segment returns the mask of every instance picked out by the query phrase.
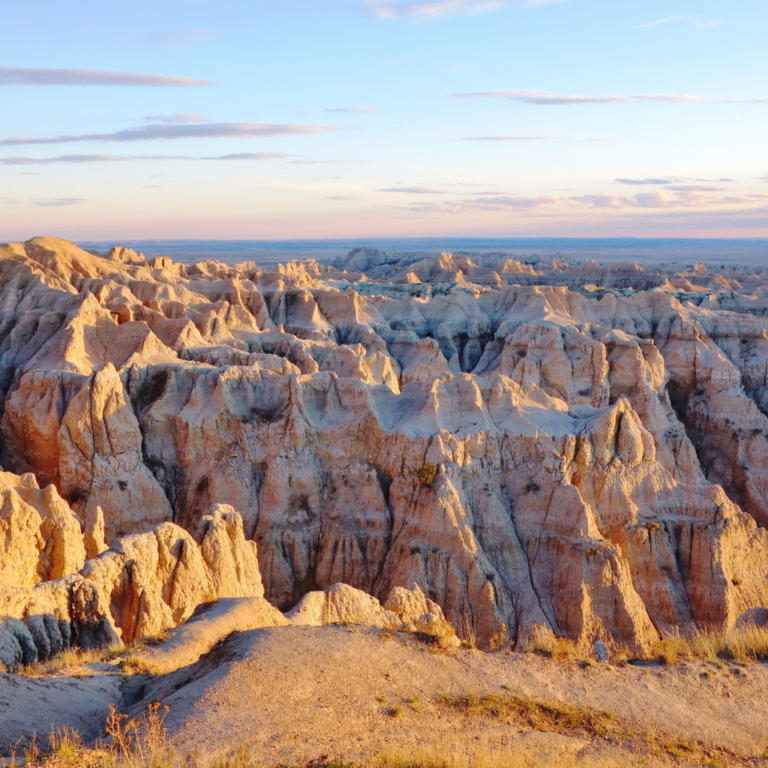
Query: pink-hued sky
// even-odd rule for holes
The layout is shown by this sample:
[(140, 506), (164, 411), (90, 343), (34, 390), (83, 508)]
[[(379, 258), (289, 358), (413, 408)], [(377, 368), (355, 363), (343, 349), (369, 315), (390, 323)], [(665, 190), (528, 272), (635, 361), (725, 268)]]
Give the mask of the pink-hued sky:
[(0, 5), (0, 26), (5, 32), (0, 68), (0, 241), (50, 234), (79, 240), (157, 238), (283, 239), (423, 236), (768, 237), (768, 47), (764, 43), (768, 6), (763, 0), (445, 0), (374, 2), (363, 0), (135, 0), (118, 3), (29, 1)]

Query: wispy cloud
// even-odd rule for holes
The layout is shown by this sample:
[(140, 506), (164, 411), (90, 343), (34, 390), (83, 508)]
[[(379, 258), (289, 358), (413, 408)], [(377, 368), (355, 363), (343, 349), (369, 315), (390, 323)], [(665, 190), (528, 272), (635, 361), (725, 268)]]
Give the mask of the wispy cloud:
[(691, 178), (671, 176), (669, 177), (661, 177), (640, 179), (618, 178), (614, 180), (617, 183), (628, 185), (657, 185), (666, 186), (683, 181), (692, 181), (704, 183), (733, 183), (735, 180), (728, 178), (711, 179), (697, 178)]
[(76, 205), (83, 203), (86, 200), (82, 198), (57, 198), (59, 199), (35, 201), (33, 205), (44, 207), (60, 207)]
[(768, 193), (755, 193), (751, 194), (738, 196), (729, 196), (721, 199), (721, 201), (730, 204), (750, 204), (757, 201), (768, 200)]
[(684, 20), (688, 20), (693, 18), (687, 15), (679, 15), (677, 16), (671, 17), (649, 22), (643, 24), (637, 25), (636, 29), (644, 29)]
[(357, 165), (362, 164), (363, 161), (357, 160), (316, 160), (304, 158), (297, 158), (299, 159), (290, 160), (288, 164), (299, 165)]
[(125, 158), (104, 154), (93, 154), (91, 155), (65, 155), (57, 157), (43, 158), (18, 157), (14, 156), (0, 158), (0, 163), (4, 165), (20, 166), (35, 165), (44, 165), (66, 163), (94, 163), (124, 160)]
[(338, 129), (332, 126), (320, 125), (227, 122), (223, 123), (183, 124), (154, 124), (127, 129), (111, 133), (97, 133), (41, 138), (13, 137), (0, 141), (1, 146), (74, 143), (79, 142), (128, 142), (154, 140), (168, 140), (189, 138), (272, 137), (326, 133)]
[(265, 160), (286, 159), (295, 158), (296, 156), (292, 154), (269, 152), (259, 152), (255, 153), (240, 153), (209, 157), (194, 158), (204, 160), (223, 160), (227, 161), (250, 160)]
[(34, 85), (39, 86), (55, 85), (62, 86), (78, 85), (83, 86), (126, 86), (187, 88), (214, 85), (212, 82), (185, 77), (77, 69), (50, 69), (7, 67), (0, 67), (0, 86)]
[(636, 27), (638, 29), (646, 29), (681, 21), (690, 21), (693, 27), (698, 30), (708, 29), (723, 24), (721, 20), (702, 22), (696, 17), (689, 15), (679, 15), (641, 24)]
[(617, 178), (614, 182), (626, 185), (667, 185), (673, 182), (673, 179), (657, 178), (634, 179), (622, 178)]
[(412, 204), (406, 209), (413, 212), (458, 213), (475, 210), (480, 210), (492, 212), (524, 212), (539, 208), (544, 208), (559, 202), (560, 198), (550, 197), (504, 196), (488, 196), (470, 200), (457, 200), (440, 203), (434, 203)]
[(12, 156), (0, 158), (1, 165), (17, 166), (67, 164), (84, 164), (108, 162), (121, 162), (138, 160), (159, 161), (169, 160), (202, 161), (233, 161), (290, 159), (296, 157), (292, 154), (269, 152), (259, 152), (255, 153), (241, 153), (218, 156), (197, 157), (191, 156), (159, 155), (147, 155), (119, 156), (107, 154), (77, 154), (43, 158), (35, 158)]
[(560, 141), (566, 143), (597, 143), (614, 142), (616, 139), (606, 138), (595, 138), (575, 139), (552, 136), (494, 136), (466, 137), (462, 140), (469, 141), (494, 142), (518, 142), (541, 141)]
[(705, 193), (701, 187), (681, 187), (671, 192), (663, 190), (639, 193), (631, 197), (602, 194), (567, 198), (568, 204), (597, 208), (622, 208), (626, 207), (647, 208), (653, 208), (700, 207), (723, 202), (723, 201)]
[(617, 104), (650, 102), (667, 103), (683, 103), (687, 102), (710, 103), (745, 103), (764, 104), (768, 103), (768, 99), (739, 99), (711, 98), (685, 94), (646, 94), (624, 95), (587, 96), (571, 94), (559, 94), (547, 91), (525, 90), (498, 90), (448, 94), (448, 98), (463, 99), (495, 98), (512, 100), (523, 103), (539, 105)]
[(412, 194), (448, 194), (445, 190), (430, 186), (413, 186), (411, 187), (403, 187), (383, 188), (376, 190), (379, 192)]
[(182, 113), (184, 114), (168, 115), (147, 116), (142, 119), (148, 122), (155, 123), (174, 124), (197, 123), (207, 123), (211, 121), (195, 113)]
[(136, 45), (143, 47), (162, 47), (172, 50), (180, 50), (195, 44), (216, 38), (220, 34), (211, 30), (189, 29), (180, 30), (154, 31), (139, 35), (132, 35), (130, 39)]
[(338, 195), (331, 195), (326, 197), (326, 199), (334, 201), (351, 201), (356, 199), (355, 197)]
[(459, 15), (476, 15), (495, 12), (509, 6), (525, 7), (535, 7), (562, 2), (566, 0), (427, 0), (409, 1), (397, 2), (369, 2), (363, 7), (379, 19), (392, 19), (403, 18), (413, 21), (423, 21)]
[(700, 185), (675, 185), (671, 186), (668, 186), (667, 189), (678, 192), (714, 192), (725, 191), (725, 188), (721, 187), (717, 187)]
[(470, 141), (497, 142), (514, 142), (537, 141), (556, 141), (561, 140), (557, 137), (545, 136), (485, 136), (483, 137), (468, 137), (463, 140)]
[(631, 197), (601, 193), (567, 197), (561, 196), (532, 196), (490, 194), (474, 199), (452, 200), (442, 202), (414, 203), (407, 206), (406, 210), (417, 212), (454, 213), (476, 210), (495, 212), (522, 212), (559, 206), (608, 210), (629, 209), (669, 209), (712, 208), (718, 205), (753, 205), (768, 199), (768, 193), (725, 197), (718, 197), (709, 193), (715, 189), (691, 186), (672, 189), (638, 193)]
[(329, 108), (323, 110), (328, 113), (345, 114), (354, 114), (377, 113), (376, 109), (372, 107), (362, 106), (356, 106), (358, 107), (345, 108), (341, 107)]

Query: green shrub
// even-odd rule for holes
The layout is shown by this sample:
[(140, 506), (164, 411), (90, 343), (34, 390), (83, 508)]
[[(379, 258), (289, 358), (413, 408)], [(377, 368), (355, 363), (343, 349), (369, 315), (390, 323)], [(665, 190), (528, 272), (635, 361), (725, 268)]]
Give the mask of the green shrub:
[(437, 469), (432, 463), (428, 461), (421, 468), (417, 470), (417, 476), (420, 482), (423, 487), (431, 487), (437, 473)]

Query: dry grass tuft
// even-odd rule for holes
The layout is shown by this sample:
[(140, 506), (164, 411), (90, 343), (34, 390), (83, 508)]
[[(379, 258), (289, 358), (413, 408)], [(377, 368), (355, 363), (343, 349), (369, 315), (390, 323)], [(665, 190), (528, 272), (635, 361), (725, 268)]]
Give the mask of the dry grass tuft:
[[(709, 661), (715, 663), (725, 660), (743, 664), (759, 661), (768, 661), (768, 627), (747, 626), (737, 629), (725, 630), (707, 629), (699, 631), (690, 638), (670, 637), (656, 642), (647, 656), (639, 656), (624, 648), (614, 648), (610, 658), (614, 663), (622, 665), (635, 659), (656, 660), (666, 664), (700, 661)], [(529, 637), (521, 649), (524, 653), (538, 653), (556, 660), (570, 660), (592, 663), (591, 653), (586, 646), (565, 638), (557, 637), (546, 627), (538, 625), (533, 628)]]
[(28, 677), (40, 677), (57, 673), (66, 668), (73, 667), (81, 667), (88, 664), (99, 663), (112, 660), (116, 648), (88, 649), (74, 648), (65, 650), (45, 662), (39, 662), (21, 668), (18, 674)]
[(539, 653), (557, 660), (589, 660), (589, 655), (583, 647), (568, 639), (555, 636), (551, 630), (542, 625), (536, 625), (532, 630), (522, 650), (527, 653)]
[(514, 695), (499, 696), (470, 694), (456, 697), (440, 696), (437, 700), (439, 704), (453, 708), (471, 716), (483, 715), (492, 717), (538, 731), (566, 734), (578, 731), (603, 738), (619, 733), (612, 714), (608, 712), (597, 712), (588, 708), (542, 701)]
[(741, 628), (725, 631), (709, 629), (698, 632), (690, 639), (677, 637), (664, 639), (656, 643), (651, 652), (651, 656), (669, 664), (691, 661), (709, 661), (728, 660), (740, 663), (746, 663), (768, 660), (768, 627), (759, 627), (749, 625)]
[(571, 757), (560, 753), (551, 756), (535, 755), (526, 755), (510, 749), (504, 750), (482, 747), (463, 751), (445, 752), (438, 750), (411, 755), (401, 752), (388, 752), (381, 755), (365, 768), (626, 768), (633, 765), (641, 765), (647, 768), (665, 768), (671, 764), (667, 759), (638, 758), (636, 762), (629, 762), (625, 759), (617, 760), (594, 757)]
[(82, 668), (90, 664), (110, 662), (122, 658), (121, 667), (124, 674), (148, 674), (148, 668), (144, 668), (139, 659), (134, 659), (133, 655), (147, 646), (161, 641), (164, 636), (154, 638), (136, 641), (127, 645), (118, 644), (104, 648), (86, 649), (75, 647), (65, 650), (44, 662), (38, 662), (19, 669), (18, 674), (28, 677), (41, 677), (58, 673), (65, 669), (72, 677), (91, 673), (87, 670)]
[[(113, 704), (107, 717), (106, 730), (109, 740), (98, 744), (94, 747), (85, 747), (78, 732), (68, 728), (61, 729), (49, 736), (49, 748), (44, 753), (33, 739), (31, 747), (23, 751), (27, 768), (171, 768), (175, 761), (174, 750), (170, 743), (164, 721), (167, 709), (161, 711), (160, 703), (153, 703), (142, 717), (129, 719), (126, 715), (118, 714)], [(10, 765), (14, 768), (18, 765), (14, 753)]]

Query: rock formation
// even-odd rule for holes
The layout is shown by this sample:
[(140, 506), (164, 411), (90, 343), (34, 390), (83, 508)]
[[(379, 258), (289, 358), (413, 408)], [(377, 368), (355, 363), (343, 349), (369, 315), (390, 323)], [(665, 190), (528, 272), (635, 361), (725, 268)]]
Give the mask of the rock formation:
[[(241, 517), (230, 507), (216, 504), (201, 520), (197, 530), (197, 541), (188, 533), (172, 523), (164, 523), (149, 532), (121, 538), (109, 549), (87, 563), (77, 572), (54, 581), (43, 581), (31, 588), (0, 586), (0, 614), (7, 634), (0, 633), (0, 646), (14, 646), (7, 632), (11, 632), (21, 646), (0, 659), (9, 667), (15, 666), (13, 659), (22, 654), (24, 663), (45, 659), (71, 642), (86, 648), (156, 636), (185, 622), (199, 605), (221, 598), (251, 597), (263, 599), (264, 592), (260, 576), (255, 542), (244, 539)], [(33, 644), (24, 645), (23, 628), (26, 624), (32, 634)]]
[[(488, 648), (514, 646), (539, 624), (574, 640), (614, 642), (645, 650), (662, 635), (733, 625), (745, 610), (768, 607), (768, 319), (765, 311), (766, 274), (747, 270), (668, 272), (623, 264), (572, 263), (554, 256), (521, 261), (506, 254), (396, 254), (362, 248), (334, 265), (294, 262), (271, 271), (249, 263), (233, 267), (211, 261), (187, 266), (115, 249), (103, 257), (51, 237), (0, 246), (0, 388), (3, 478), (0, 535), (1, 614), (23, 618), (35, 602), (87, 638), (119, 633), (126, 640), (176, 625), (212, 596), (261, 595), (280, 610), (312, 615), (333, 610), (332, 593), (304, 598), (341, 582), (391, 606), (393, 589), (418, 585), (432, 615), (437, 607), (461, 636)], [(419, 625), (411, 609), (396, 621)]]

